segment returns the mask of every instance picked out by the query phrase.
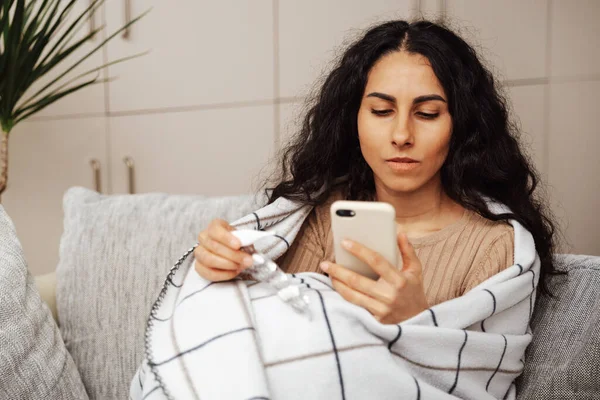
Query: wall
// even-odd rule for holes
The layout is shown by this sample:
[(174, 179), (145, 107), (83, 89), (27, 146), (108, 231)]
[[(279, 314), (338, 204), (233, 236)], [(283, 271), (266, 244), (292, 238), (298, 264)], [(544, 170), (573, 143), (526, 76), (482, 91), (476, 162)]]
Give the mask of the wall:
[[(511, 103), (513, 116), (521, 125), (524, 143), (541, 174), (547, 188), (550, 204), (562, 226), (566, 240), (559, 251), (600, 255), (600, 213), (596, 212), (596, 196), (600, 193), (600, 137), (595, 115), (600, 91), (600, 0), (253, 0), (250, 4), (242, 0), (218, 1), (183, 0), (166, 4), (158, 1), (132, 0), (135, 13), (151, 5), (155, 9), (132, 30), (133, 45), (110, 48), (103, 55), (104, 61), (150, 47), (153, 52), (121, 66), (108, 67), (107, 75), (119, 78), (93, 89), (93, 107), (75, 112), (74, 100), (23, 124), (22, 131), (12, 139), (11, 146), (25, 148), (35, 139), (38, 153), (52, 144), (41, 144), (35, 135), (23, 131), (50, 131), (53, 134), (66, 129), (64, 122), (84, 130), (95, 118), (103, 118), (99, 130), (108, 132), (104, 142), (97, 144), (107, 156), (112, 175), (102, 180), (106, 193), (122, 193), (126, 187), (124, 175), (116, 175), (114, 172), (123, 168), (119, 148), (134, 143), (157, 142), (144, 149), (143, 156), (149, 160), (159, 160), (164, 167), (139, 178), (143, 191), (166, 191), (171, 193), (202, 193), (208, 195), (246, 193), (256, 189), (261, 178), (274, 168), (270, 160), (296, 129), (304, 98), (328, 69), (343, 45), (359, 35), (362, 29), (378, 21), (419, 16), (442, 18), (473, 44), (500, 80)], [(60, 228), (60, 196), (68, 186), (84, 183), (75, 180), (52, 187), (52, 176), (44, 178), (48, 184), (45, 186), (29, 178), (32, 161), (11, 161), (13, 185), (31, 185), (39, 196), (35, 202), (7, 197), (7, 209), (15, 214), (29, 215), (14, 219), (36, 273), (51, 270), (56, 262)], [(196, 164), (178, 164), (168, 169), (171, 160), (191, 158), (185, 152), (196, 148), (212, 155), (230, 154), (236, 147), (245, 150), (238, 155), (262, 152), (236, 180), (223, 179), (210, 171), (215, 160), (199, 156)], [(45, 223), (53, 225), (49, 235), (48, 249), (41, 251), (37, 246), (41, 241), (29, 227), (41, 219), (34, 212), (47, 202), (56, 216)], [(184, 157), (172, 157), (174, 150), (160, 158), (164, 150), (158, 140), (167, 131), (179, 143), (197, 140), (210, 146), (192, 144), (180, 147)], [(108, 0), (105, 20), (110, 30), (118, 26), (110, 15), (122, 1)], [(193, 167), (199, 186), (174, 178)], [(226, 175), (240, 166), (224, 162), (220, 167)], [(137, 127), (147, 135), (132, 138), (129, 133)], [(237, 134), (256, 139), (236, 144)], [(176, 31), (177, 41), (163, 39)]]

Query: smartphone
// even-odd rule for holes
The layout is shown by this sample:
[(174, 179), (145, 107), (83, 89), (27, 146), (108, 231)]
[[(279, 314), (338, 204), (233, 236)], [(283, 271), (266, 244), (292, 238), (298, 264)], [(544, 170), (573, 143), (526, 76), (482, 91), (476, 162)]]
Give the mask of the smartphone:
[(380, 277), (371, 267), (344, 249), (341, 245), (342, 240), (349, 239), (359, 243), (380, 254), (394, 266), (398, 266), (399, 252), (396, 236), (395, 210), (393, 206), (385, 202), (362, 201), (335, 201), (330, 208), (332, 230), (334, 241), (334, 251), (336, 263), (345, 267), (366, 277), (376, 280)]

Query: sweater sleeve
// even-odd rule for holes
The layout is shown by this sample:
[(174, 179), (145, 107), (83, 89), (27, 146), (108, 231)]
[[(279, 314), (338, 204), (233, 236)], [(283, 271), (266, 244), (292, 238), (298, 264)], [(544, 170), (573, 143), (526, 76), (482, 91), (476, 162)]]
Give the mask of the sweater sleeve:
[(485, 251), (483, 259), (479, 263), (478, 267), (471, 270), (464, 283), (461, 295), (469, 291), (492, 276), (513, 265), (514, 261), (514, 236), (512, 228), (507, 229), (492, 242)]

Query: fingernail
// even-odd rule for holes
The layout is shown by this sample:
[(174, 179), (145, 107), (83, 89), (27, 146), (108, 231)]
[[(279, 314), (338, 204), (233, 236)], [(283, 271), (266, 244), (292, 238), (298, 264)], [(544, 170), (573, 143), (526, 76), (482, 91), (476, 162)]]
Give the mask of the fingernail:
[(343, 247), (348, 248), (348, 249), (352, 247), (352, 242), (346, 239), (344, 239), (341, 244), (342, 244)]
[(253, 265), (253, 261), (252, 257), (248, 256), (247, 256), (243, 258), (243, 264), (245, 267), (249, 267)]
[(234, 248), (238, 248), (240, 245), (238, 240), (236, 239), (231, 239), (230, 241), (230, 245)]
[(327, 272), (329, 268), (329, 263), (327, 262), (322, 262), (320, 263), (320, 267), (323, 271)]

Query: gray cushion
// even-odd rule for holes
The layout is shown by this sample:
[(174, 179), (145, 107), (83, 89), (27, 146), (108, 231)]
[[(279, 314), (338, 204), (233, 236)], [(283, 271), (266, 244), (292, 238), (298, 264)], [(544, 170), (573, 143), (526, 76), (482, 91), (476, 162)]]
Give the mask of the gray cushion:
[(67, 399), (82, 400), (87, 398), (81, 379), (71, 357), (65, 347), (59, 330), (55, 323), (50, 311), (41, 299), (29, 272), (13, 223), (0, 205), (0, 399)]
[(565, 271), (566, 275), (554, 276), (551, 280), (551, 287), (557, 298), (553, 300), (542, 296), (538, 299), (531, 322), (534, 338), (527, 350), (524, 374), (518, 379), (518, 399), (600, 399), (600, 257), (561, 255), (556, 257), (558, 270)]
[(131, 379), (142, 360), (146, 318), (170, 268), (182, 254), (196, 243), (198, 232), (216, 217), (232, 221), (258, 208), (256, 203), (261, 200), (248, 196), (215, 198), (153, 194), (104, 196), (84, 188), (72, 188), (64, 196), (64, 231), (60, 247), (60, 260), (57, 269), (57, 303), (60, 325), (66, 345), (73, 357), (91, 399), (127, 399)]

